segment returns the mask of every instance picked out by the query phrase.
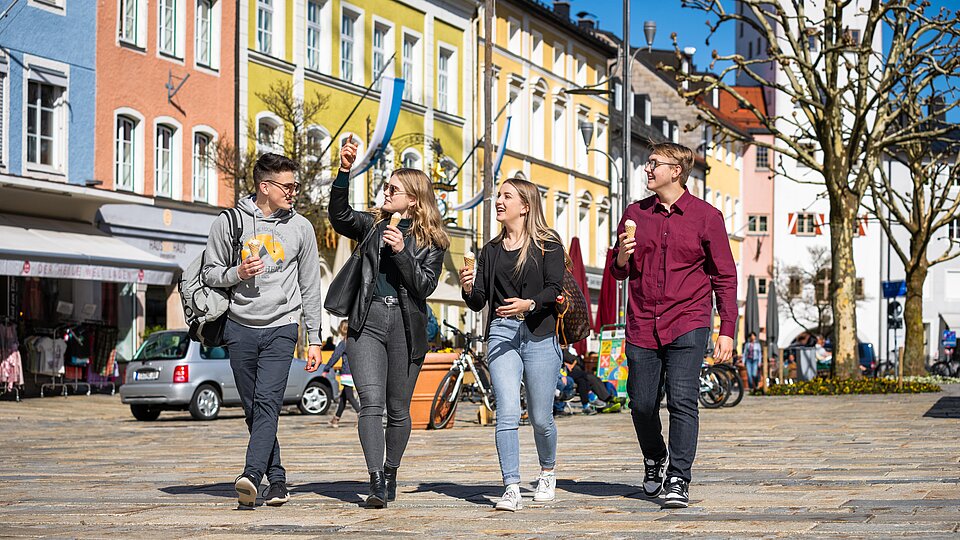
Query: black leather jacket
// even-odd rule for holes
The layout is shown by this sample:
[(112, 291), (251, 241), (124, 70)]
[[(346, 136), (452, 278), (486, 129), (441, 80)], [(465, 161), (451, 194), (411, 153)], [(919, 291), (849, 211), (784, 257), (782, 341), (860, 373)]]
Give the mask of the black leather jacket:
[[(434, 246), (418, 246), (413, 235), (406, 235), (405, 240), (405, 249), (392, 255), (402, 281), (398, 288), (399, 302), (411, 361), (422, 359), (428, 351), (426, 330), (428, 318), (426, 300), (437, 287), (445, 250)], [(361, 269), (362, 277), (359, 294), (351, 307), (348, 319), (349, 329), (359, 332), (363, 329), (376, 287), (376, 279), (378, 275), (383, 232), (387, 225), (386, 220), (376, 224), (373, 214), (353, 210), (348, 203), (348, 188), (332, 186), (328, 214), (335, 232), (359, 242), (365, 238), (375, 225), (377, 229), (367, 241), (363, 248)]]

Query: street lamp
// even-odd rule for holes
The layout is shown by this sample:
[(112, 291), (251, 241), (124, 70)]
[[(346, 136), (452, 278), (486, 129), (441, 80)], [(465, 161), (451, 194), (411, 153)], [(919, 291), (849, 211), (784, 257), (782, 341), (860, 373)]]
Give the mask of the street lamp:
[[(611, 183), (619, 184), (622, 177), (618, 166), (614, 158), (609, 153), (597, 148), (590, 148), (594, 132), (593, 123), (581, 121), (579, 124), (579, 130), (584, 141), (587, 153), (592, 152), (596, 152), (605, 156), (610, 162), (616, 174), (616, 179)], [(611, 237), (614, 228), (611, 221)]]

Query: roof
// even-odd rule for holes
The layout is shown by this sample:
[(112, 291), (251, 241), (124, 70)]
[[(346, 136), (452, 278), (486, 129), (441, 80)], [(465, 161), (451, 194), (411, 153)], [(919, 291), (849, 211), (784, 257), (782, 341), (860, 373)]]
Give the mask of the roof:
[[(741, 106), (741, 102), (730, 93), (725, 91), (719, 93), (719, 108), (727, 119), (735, 124), (743, 131), (759, 131), (767, 132), (766, 128), (748, 108)], [(767, 116), (767, 109), (764, 96), (763, 88), (759, 86), (734, 86), (734, 90), (760, 111), (762, 115)]]
[(538, 0), (509, 0), (512, 2), (532, 12), (532, 16), (540, 15), (545, 19), (559, 26), (589, 43), (604, 53), (614, 56), (617, 54), (617, 48), (612, 46), (607, 42), (599, 38), (595, 33), (600, 30), (590, 31), (583, 29), (574, 21), (567, 17), (562, 16), (558, 14), (550, 7)]

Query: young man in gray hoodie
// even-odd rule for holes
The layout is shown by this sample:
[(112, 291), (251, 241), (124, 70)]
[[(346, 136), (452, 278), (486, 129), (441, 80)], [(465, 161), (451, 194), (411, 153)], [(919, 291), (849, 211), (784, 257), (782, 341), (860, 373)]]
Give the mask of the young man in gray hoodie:
[(203, 278), (208, 286), (231, 289), (231, 302), (224, 335), (250, 435), (244, 470), (235, 482), (240, 508), (254, 509), (260, 481), (266, 476), (270, 485), (264, 496), (267, 505), (278, 506), (288, 501), (289, 497), (277, 439), (278, 419), (298, 334), (298, 324), (303, 314), (309, 337), (308, 359), (320, 362), (320, 266), (315, 232), (310, 222), (293, 209), (293, 203), (300, 186), (294, 178), (299, 164), (283, 156), (268, 153), (259, 157), (253, 172), (256, 194), (238, 200), (237, 207), (241, 213), (243, 247), (239, 264), (235, 262), (228, 216), (222, 214), (213, 223), (207, 244)]

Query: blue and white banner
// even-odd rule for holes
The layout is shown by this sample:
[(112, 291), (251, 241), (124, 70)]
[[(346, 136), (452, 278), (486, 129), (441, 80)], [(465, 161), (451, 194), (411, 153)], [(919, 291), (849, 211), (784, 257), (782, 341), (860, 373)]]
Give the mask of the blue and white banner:
[[(504, 130), (501, 137), (500, 143), (495, 156), (493, 166), (494, 186), (499, 175), (499, 170), (502, 163), (506, 148), (512, 119), (512, 116), (508, 116), (506, 122)], [(450, 210), (457, 211), (463, 211), (472, 209), (479, 205), (483, 199), (483, 192), (482, 190), (464, 203), (453, 208)]]
[(392, 136), (400, 112), (405, 80), (391, 77), (383, 77), (381, 81), (381, 98), (377, 118), (377, 123), (370, 143), (365, 154), (353, 166), (350, 173), (351, 178), (361, 175), (379, 159), (386, 148)]

